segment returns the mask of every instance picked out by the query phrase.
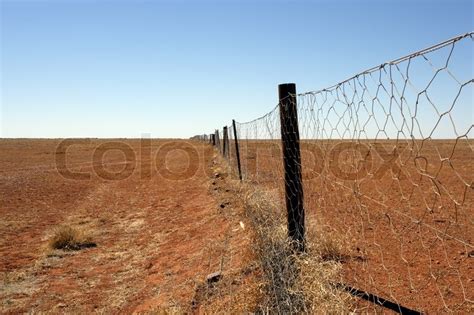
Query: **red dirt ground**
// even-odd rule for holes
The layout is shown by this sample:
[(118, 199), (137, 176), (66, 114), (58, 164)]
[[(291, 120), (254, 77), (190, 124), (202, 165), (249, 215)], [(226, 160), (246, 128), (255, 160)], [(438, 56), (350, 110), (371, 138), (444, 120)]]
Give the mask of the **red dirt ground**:
[[(209, 145), (193, 142), (166, 140), (80, 140), (65, 153), (58, 149), (59, 140), (0, 140), (0, 278), (0, 311), (4, 313), (33, 312), (79, 313), (92, 312), (243, 312), (255, 308), (259, 292), (255, 267), (249, 249), (251, 234), (248, 228), (242, 230), (240, 222), (249, 227), (242, 213), (242, 204), (231, 187), (222, 183), (230, 179), (215, 161), (215, 154)], [(379, 178), (375, 177), (377, 168), (370, 170), (368, 175), (353, 179), (341, 179), (328, 167), (319, 170), (318, 163), (332, 161), (328, 150), (334, 143), (303, 143), (303, 174), (308, 237), (316, 240), (319, 233), (326, 233), (346, 244), (346, 258), (342, 263), (346, 284), (409, 308), (432, 314), (448, 312), (474, 313), (474, 272), (473, 263), (474, 211), (472, 142), (431, 141), (416, 153), (424, 158), (414, 163), (414, 144), (397, 144), (401, 155), (397, 162), (406, 176), (402, 179), (390, 169)], [(244, 174), (248, 181), (261, 185), (282, 202), (283, 180), (279, 147), (261, 143), (241, 141)], [(69, 225), (88, 232), (97, 247), (78, 251), (49, 250), (47, 245), (56, 226)], [(220, 269), (221, 264), (224, 276), (218, 287), (209, 291), (204, 290), (206, 275)], [(55, 168), (65, 156), (69, 170), (91, 174), (90, 180), (68, 179), (64, 177), (64, 167)], [(353, 170), (357, 159), (352, 152), (340, 154), (342, 170)], [(106, 172), (121, 171), (132, 173), (125, 179), (105, 180)], [(362, 312), (384, 312), (361, 302), (357, 308)], [(101, 159), (92, 155), (98, 148), (110, 149)], [(387, 152), (395, 143), (381, 143)], [(315, 155), (314, 144), (320, 147)], [(382, 163), (375, 156), (374, 163)]]
[[(248, 226), (243, 218), (241, 205), (235, 201), (234, 193), (219, 183), (225, 176), (213, 161), (215, 154), (210, 146), (193, 142), (166, 140), (81, 140), (70, 147), (67, 152), (57, 151), (60, 140), (0, 140), (0, 312), (5, 313), (31, 312), (76, 313), (103, 312), (196, 312), (232, 310), (236, 312), (250, 311), (255, 306), (257, 295), (248, 243), (251, 233), (240, 225)], [(56, 226), (69, 225), (85, 232), (98, 247), (74, 251), (52, 250), (47, 246)], [(223, 268), (222, 288), (203, 294), (202, 289), (207, 275)], [(90, 179), (67, 179), (56, 169), (57, 161), (67, 155), (67, 166), (71, 171), (91, 174)], [(96, 175), (120, 170), (133, 171), (126, 179), (106, 180)], [(100, 146), (110, 149), (101, 159), (93, 156), (93, 152)], [(125, 154), (116, 149), (125, 148)], [(104, 171), (96, 168), (105, 165)]]

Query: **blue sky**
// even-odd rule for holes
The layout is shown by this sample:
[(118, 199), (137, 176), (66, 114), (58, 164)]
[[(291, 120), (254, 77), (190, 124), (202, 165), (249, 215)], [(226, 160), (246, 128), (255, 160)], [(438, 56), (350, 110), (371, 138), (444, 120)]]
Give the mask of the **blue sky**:
[[(474, 29), (472, 1), (257, 1), (1, 1), (1, 137), (139, 137), (147, 132), (153, 137), (187, 137), (225, 125), (233, 118), (239, 121), (247, 121), (262, 115), (277, 105), (277, 84), (295, 81), (299, 92), (324, 88), (367, 68)], [(472, 50), (470, 56), (466, 54), (464, 67), (473, 75)], [(472, 120), (472, 102), (465, 105)]]

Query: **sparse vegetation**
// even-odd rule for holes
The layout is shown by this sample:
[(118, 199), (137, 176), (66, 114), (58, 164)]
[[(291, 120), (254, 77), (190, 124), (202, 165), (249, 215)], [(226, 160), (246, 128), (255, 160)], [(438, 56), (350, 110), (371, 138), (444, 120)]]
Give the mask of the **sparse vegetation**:
[(341, 261), (345, 258), (343, 242), (328, 235), (308, 241), (306, 253), (298, 255), (293, 253), (291, 244), (287, 237), (286, 231), (284, 211), (281, 211), (283, 205), (276, 204), (264, 193), (253, 188), (245, 186), (241, 189), (245, 197), (247, 214), (253, 223), (253, 227), (256, 231), (255, 249), (263, 272), (265, 295), (260, 305), (260, 310), (264, 313), (306, 313), (310, 314), (329, 313), (347, 313), (351, 311), (350, 295), (337, 289), (334, 284), (340, 282), (342, 265)]
[[(253, 263), (257, 271), (253, 273), (261, 292), (256, 308), (250, 309), (237, 305), (231, 305), (235, 309), (244, 309), (258, 313), (269, 314), (315, 314), (350, 313), (353, 309), (352, 296), (337, 287), (337, 284), (342, 282), (342, 263), (350, 256), (345, 240), (336, 234), (324, 229), (318, 230), (317, 235), (312, 235), (307, 238), (306, 253), (300, 255), (294, 254), (292, 245), (287, 236), (286, 217), (285, 207), (271, 191), (261, 189), (250, 183), (237, 180), (231, 180), (232, 176), (228, 176), (233, 170), (228, 165), (226, 160), (218, 155), (214, 157), (214, 173), (226, 177), (224, 185), (244, 203), (245, 214), (251, 225), (253, 244), (254, 259)], [(220, 284), (221, 290), (224, 285)]]
[(313, 253), (323, 261), (343, 262), (349, 258), (346, 250), (347, 246), (341, 238), (336, 235), (332, 233), (324, 232), (320, 232), (315, 235), (315, 241), (310, 243), (311, 248), (311, 252)]
[(85, 232), (72, 227), (67, 225), (58, 227), (55, 231), (53, 235), (49, 242), (50, 249), (74, 250), (78, 250), (86, 248), (95, 247), (96, 245), (91, 239)]

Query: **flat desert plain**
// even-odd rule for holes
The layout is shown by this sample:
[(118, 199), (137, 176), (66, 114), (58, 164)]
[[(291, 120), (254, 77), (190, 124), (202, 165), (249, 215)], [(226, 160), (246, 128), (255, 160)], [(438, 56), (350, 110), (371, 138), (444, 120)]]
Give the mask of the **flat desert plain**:
[[(221, 312), (225, 310), (240, 311), (251, 307), (258, 295), (254, 283), (255, 276), (248, 244), (250, 238), (241, 205), (235, 200), (235, 193), (224, 184), (226, 175), (217, 168), (215, 151), (207, 144), (174, 140), (88, 140), (14, 140), (2, 139), (0, 145), (0, 313), (37, 312), (69, 313), (112, 312)], [(87, 246), (73, 250), (51, 248), (51, 238), (66, 225), (87, 237)], [(221, 271), (224, 276), (215, 291), (203, 291), (208, 274)]]
[[(5, 313), (28, 312), (177, 312), (238, 313), (254, 309), (259, 301), (261, 277), (252, 249), (252, 228), (246, 218), (243, 202), (238, 196), (235, 172), (236, 159), (233, 145), (227, 162), (208, 144), (199, 141), (141, 139), (5, 140), (0, 140), (0, 310)], [(343, 245), (337, 259), (342, 265), (342, 285), (371, 297), (376, 303), (382, 299), (409, 309), (432, 313), (451, 311), (465, 313), (473, 312), (474, 288), (474, 195), (472, 189), (474, 171), (472, 140), (432, 140), (424, 142), (384, 141), (347, 146), (343, 141), (319, 141), (305, 140), (301, 142), (303, 180), (307, 238), (313, 243), (323, 239)], [(243, 177), (250, 186), (264, 190), (284, 209), (285, 184), (281, 149), (277, 141), (240, 140)], [(80, 248), (53, 249), (50, 242), (65, 225), (79, 231), (89, 240)], [(205, 278), (215, 272), (221, 272), (222, 278), (210, 291)], [(371, 304), (355, 303), (360, 312), (385, 312)]]

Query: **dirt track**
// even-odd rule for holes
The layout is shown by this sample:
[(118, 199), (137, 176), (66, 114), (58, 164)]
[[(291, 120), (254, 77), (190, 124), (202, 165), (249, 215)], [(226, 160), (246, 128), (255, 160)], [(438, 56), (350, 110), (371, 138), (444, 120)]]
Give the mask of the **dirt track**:
[[(109, 150), (103, 157), (103, 161), (94, 159), (93, 152), (104, 140), (95, 140), (71, 146), (67, 152), (67, 166), (71, 171), (91, 174), (90, 180), (65, 179), (56, 168), (58, 155), (65, 154), (57, 151), (59, 140), (2, 140), (0, 154), (0, 268), (1, 284), (0, 288), (1, 312), (51, 311), (60, 312), (135, 312), (165, 310), (184, 311), (197, 310), (201, 307), (198, 292), (207, 274), (222, 269), (227, 278), (232, 273), (233, 296), (222, 292), (216, 307), (228, 307), (239, 298), (240, 286), (247, 281), (241, 270), (245, 269), (249, 236), (247, 230), (241, 228), (241, 209), (234, 201), (231, 193), (219, 185), (222, 174), (216, 176), (212, 149), (207, 145), (177, 141), (156, 140), (141, 142), (137, 140), (119, 141), (133, 149), (134, 157), (115, 150)], [(80, 228), (89, 234), (98, 247), (77, 251), (52, 251), (46, 246), (56, 226), (65, 224)], [(105, 171), (110, 172), (131, 169), (133, 173), (124, 180), (105, 180), (96, 174), (102, 170), (93, 170), (94, 165), (106, 165)], [(110, 148), (123, 148), (115, 143), (106, 145)]]

